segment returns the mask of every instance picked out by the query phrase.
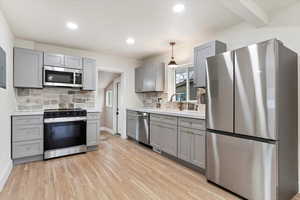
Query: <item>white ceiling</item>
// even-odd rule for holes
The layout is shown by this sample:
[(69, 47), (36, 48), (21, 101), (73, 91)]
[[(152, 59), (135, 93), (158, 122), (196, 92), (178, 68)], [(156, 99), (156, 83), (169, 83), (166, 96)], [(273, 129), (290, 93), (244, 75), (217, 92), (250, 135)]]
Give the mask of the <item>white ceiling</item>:
[[(214, 32), (219, 31), (241, 22), (241, 19), (222, 6), (219, 0), (25, 0), (0, 0), (1, 6), (16, 37), (46, 43), (88, 50), (98, 51), (115, 54), (138, 59), (163, 52), (169, 50), (168, 42), (173, 39), (182, 45), (196, 41), (205, 35)], [(279, 9), (289, 5), (298, 0), (255, 0), (259, 4), (269, 13), (274, 12)], [(185, 12), (180, 14), (174, 14), (171, 7), (178, 2), (183, 2), (186, 8)], [(66, 21), (73, 21), (79, 24), (79, 30), (72, 31), (65, 28)], [(128, 46), (125, 41), (129, 37), (134, 37), (137, 43), (132, 46)]]

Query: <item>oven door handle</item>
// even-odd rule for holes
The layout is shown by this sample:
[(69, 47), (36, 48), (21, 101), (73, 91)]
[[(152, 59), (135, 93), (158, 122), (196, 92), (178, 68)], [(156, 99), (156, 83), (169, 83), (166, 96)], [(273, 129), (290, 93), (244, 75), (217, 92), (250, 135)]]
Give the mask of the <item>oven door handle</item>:
[(44, 119), (44, 123), (47, 124), (53, 123), (68, 122), (84, 121), (87, 121), (87, 118), (85, 117), (68, 117), (66, 118), (50, 118)]

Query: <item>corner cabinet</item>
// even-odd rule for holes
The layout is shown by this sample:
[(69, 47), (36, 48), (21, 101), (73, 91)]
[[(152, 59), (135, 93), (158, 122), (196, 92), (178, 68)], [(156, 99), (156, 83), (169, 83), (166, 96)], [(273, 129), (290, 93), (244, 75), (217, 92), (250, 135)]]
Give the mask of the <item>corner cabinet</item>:
[(135, 90), (137, 93), (150, 92), (160, 92), (164, 91), (165, 75), (165, 64), (163, 63), (149, 63), (142, 66), (140, 67), (135, 69)]
[(43, 72), (43, 52), (33, 50), (18, 48), (14, 48), (14, 87), (25, 88), (43, 88), (42, 76)]
[(100, 113), (96, 113), (98, 112), (94, 113), (88, 113), (87, 116), (87, 120), (86, 137), (86, 142), (88, 147), (93, 146), (97, 146), (99, 143), (100, 127)]
[(204, 44), (194, 48), (194, 57), (195, 77), (195, 87), (205, 88), (206, 86), (206, 58), (209, 57), (214, 56), (218, 54), (222, 53), (226, 51), (226, 44), (219, 41), (211, 41), (211, 42)]
[(88, 58), (83, 58), (83, 90), (94, 91), (96, 90), (96, 60)]

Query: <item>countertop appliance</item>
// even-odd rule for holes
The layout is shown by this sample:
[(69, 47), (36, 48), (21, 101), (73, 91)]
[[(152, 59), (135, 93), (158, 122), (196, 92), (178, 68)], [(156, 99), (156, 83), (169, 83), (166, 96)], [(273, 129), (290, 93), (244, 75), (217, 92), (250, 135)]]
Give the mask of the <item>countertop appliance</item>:
[(85, 152), (87, 151), (86, 140), (86, 131), (87, 111), (80, 109), (62, 109), (60, 110), (46, 110), (44, 113), (44, 159), (46, 159), (63, 156), (79, 153)]
[(144, 144), (149, 145), (150, 145), (150, 114), (145, 112), (137, 112), (138, 120), (138, 131), (137, 135), (138, 141)]
[(45, 66), (44, 67), (44, 86), (64, 87), (74, 87), (79, 88), (83, 86), (82, 83), (83, 83), (82, 78), (83, 77), (82, 74), (83, 74), (82, 70), (59, 67)]
[(250, 200), (289, 200), (298, 192), (298, 124), (297, 54), (283, 45), (280, 41), (273, 39), (212, 57), (207, 59), (207, 150), (206, 158), (207, 160), (206, 173), (208, 180), (241, 196)]

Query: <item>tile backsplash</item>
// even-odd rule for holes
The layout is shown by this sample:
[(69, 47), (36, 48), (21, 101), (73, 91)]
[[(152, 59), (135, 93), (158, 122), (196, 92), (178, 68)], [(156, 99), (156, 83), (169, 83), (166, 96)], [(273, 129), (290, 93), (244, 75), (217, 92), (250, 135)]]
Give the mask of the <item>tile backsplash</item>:
[[(143, 102), (143, 105), (144, 107), (155, 108), (159, 97), (160, 98), (162, 99), (161, 104), (161, 108), (164, 109), (178, 109), (179, 103), (177, 102), (169, 102), (168, 95), (168, 93), (160, 92), (151, 92), (149, 93), (141, 93), (141, 98)], [(201, 104), (200, 99), (201, 94), (205, 93), (205, 90), (199, 88), (197, 91), (197, 102), (193, 103), (189, 103), (183, 102), (183, 107), (186, 111), (188, 108), (188, 106), (192, 104), (198, 107), (198, 111), (203, 112), (205, 112), (205, 104)]]
[(16, 91), (17, 111), (40, 111), (46, 109), (70, 108), (82, 108), (86, 109), (91, 108), (91, 109), (95, 107), (95, 97), (96, 93), (93, 91), (82, 91), (78, 89), (58, 88), (31, 89), (27, 89), (18, 88)]

